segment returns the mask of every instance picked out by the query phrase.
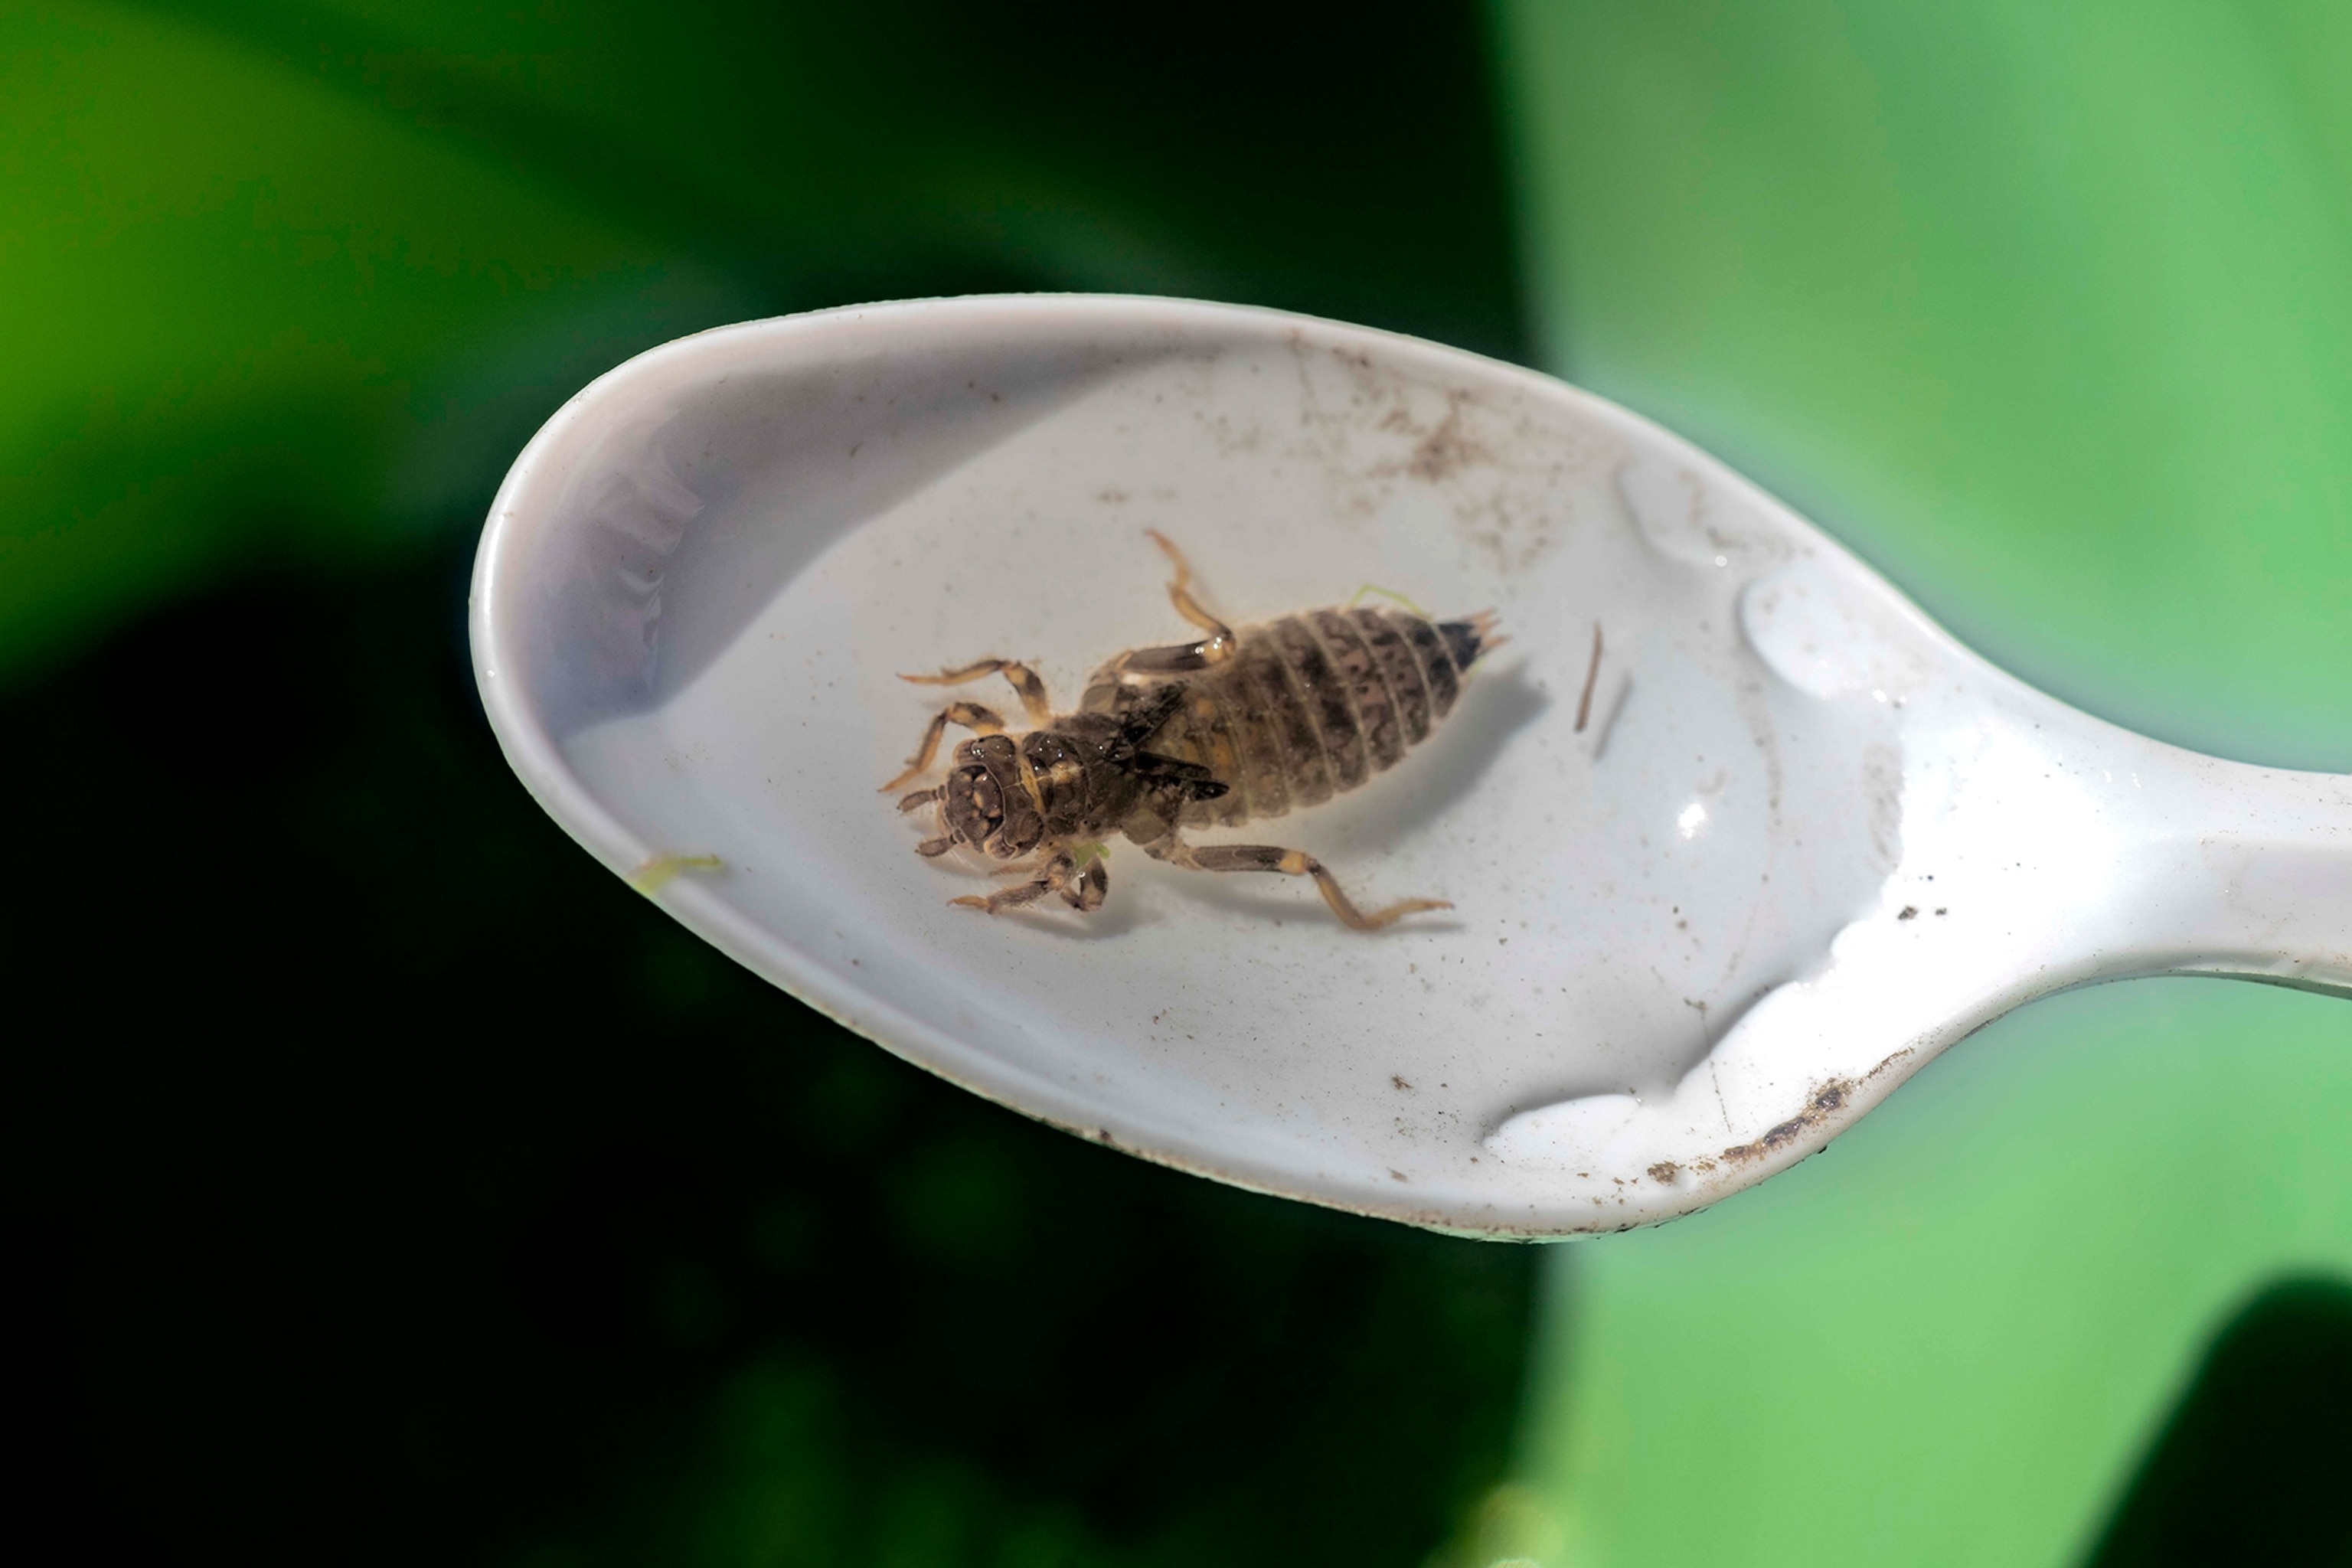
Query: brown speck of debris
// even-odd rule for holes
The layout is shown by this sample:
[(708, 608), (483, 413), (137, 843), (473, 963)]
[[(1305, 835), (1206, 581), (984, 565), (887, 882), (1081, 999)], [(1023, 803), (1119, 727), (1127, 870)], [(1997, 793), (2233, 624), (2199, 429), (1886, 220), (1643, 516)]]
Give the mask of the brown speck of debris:
[(1674, 1161), (1662, 1161), (1648, 1167), (1647, 1173), (1652, 1179), (1663, 1184), (1674, 1184), (1678, 1178), (1681, 1167)]
[(1404, 1183), (1409, 1180), (1403, 1173), (1391, 1169), (1387, 1172), (1396, 1182)]
[(1391, 1080), (1393, 1087), (1400, 1090), (1410, 1090), (1412, 1086), (1400, 1075), (1392, 1074)]
[(1853, 1085), (1838, 1079), (1818, 1089), (1801, 1113), (1769, 1129), (1761, 1138), (1754, 1142), (1723, 1149), (1723, 1159), (1742, 1163), (1764, 1157), (1787, 1147), (1847, 1105)]
[(1918, 909), (1915, 906), (1905, 906), (1896, 918), (1900, 921), (1907, 921), (1916, 918), (1919, 912)]
[(1944, 907), (1938, 907), (1934, 911), (1935, 915), (1939, 917), (1947, 915), (1948, 911), (1948, 908)]
[(1460, 405), (1457, 401), (1444, 418), (1419, 445), (1405, 466), (1415, 477), (1431, 481), (1441, 480), (1476, 462), (1486, 459), (1488, 454), (1480, 444), (1467, 437), (1462, 429)]
[(1573, 732), (1581, 733), (1587, 728), (1603, 652), (1602, 629), (1599, 622), (1595, 622), (1591, 658), (1579, 701)]

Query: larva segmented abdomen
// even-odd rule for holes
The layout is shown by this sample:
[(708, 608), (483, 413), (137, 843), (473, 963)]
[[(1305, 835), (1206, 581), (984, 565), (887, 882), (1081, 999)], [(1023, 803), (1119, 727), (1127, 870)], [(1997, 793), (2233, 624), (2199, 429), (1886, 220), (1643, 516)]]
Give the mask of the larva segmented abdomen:
[[(1148, 743), (1150, 750), (1203, 764), (1230, 787), (1224, 797), (1186, 807), (1186, 825), (1232, 826), (1319, 804), (1392, 766), (1455, 706), (1463, 674), (1484, 650), (1484, 621), (1434, 622), (1398, 608), (1310, 610), (1237, 631), (1235, 655), (1185, 679), (1188, 701)], [(1107, 700), (1129, 705), (1149, 688), (1107, 686), (1108, 666), (1089, 689), (1087, 707)]]

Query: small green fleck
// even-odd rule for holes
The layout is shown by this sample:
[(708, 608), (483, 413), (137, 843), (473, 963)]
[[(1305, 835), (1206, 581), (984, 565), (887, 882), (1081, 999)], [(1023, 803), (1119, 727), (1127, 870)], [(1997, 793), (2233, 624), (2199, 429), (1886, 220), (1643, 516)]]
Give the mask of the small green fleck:
[(633, 889), (649, 897), (656, 894), (681, 872), (713, 872), (725, 868), (721, 858), (712, 854), (681, 855), (656, 855), (644, 862), (627, 879)]
[(1406, 595), (1399, 592), (1369, 583), (1360, 586), (1347, 603), (1346, 607), (1351, 608), (1368, 595), (1378, 595), (1392, 600), (1423, 619), (1434, 619), (1433, 616)]

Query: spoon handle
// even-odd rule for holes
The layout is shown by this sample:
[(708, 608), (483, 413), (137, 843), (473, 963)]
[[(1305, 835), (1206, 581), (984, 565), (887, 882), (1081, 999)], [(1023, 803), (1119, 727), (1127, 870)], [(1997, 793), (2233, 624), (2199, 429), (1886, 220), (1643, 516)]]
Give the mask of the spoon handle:
[(2117, 913), (2125, 939), (2112, 956), (2132, 973), (2219, 974), (2352, 995), (2352, 777), (2251, 766), (2161, 746), (2146, 780)]

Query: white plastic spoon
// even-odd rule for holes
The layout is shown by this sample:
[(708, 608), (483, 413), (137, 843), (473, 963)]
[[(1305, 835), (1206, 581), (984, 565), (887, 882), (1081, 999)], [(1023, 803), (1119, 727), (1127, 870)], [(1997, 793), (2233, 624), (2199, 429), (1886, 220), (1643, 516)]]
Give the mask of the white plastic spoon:
[[(2017, 1005), (2063, 987), (2127, 976), (2203, 972), (2352, 994), (2352, 778), (2257, 769), (2178, 751), (2066, 708), (1977, 659), (1828, 538), (1688, 444), (1601, 400), (1528, 372), (1411, 339), (1265, 310), (1132, 298), (1013, 296), (880, 305), (751, 323), (668, 343), (604, 375), (549, 420), (508, 475), (481, 542), (472, 596), (474, 654), (488, 717), (524, 784), (574, 838), (720, 949), (853, 1029), (982, 1094), (1108, 1144), (1243, 1185), (1448, 1230), (1528, 1237), (1621, 1228), (1695, 1210), (1813, 1152), (1944, 1047)], [(1182, 640), (1146, 527), (1181, 542), (1211, 607), (1236, 625), (1340, 601), (1373, 583), (1447, 616), (1496, 607), (1514, 642), (1481, 666), (1448, 721), (1391, 772), (1322, 807), (1219, 837), (1307, 848), (1363, 903), (1439, 896), (1455, 906), (1367, 936), (1340, 927), (1303, 881), (1176, 871), (1115, 846), (1108, 905), (987, 918), (950, 905), (984, 870), (911, 852), (927, 829), (877, 795), (944, 694), (895, 678), (996, 654), (1031, 661), (1066, 708), (1094, 665), (1124, 647)]]

